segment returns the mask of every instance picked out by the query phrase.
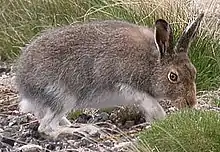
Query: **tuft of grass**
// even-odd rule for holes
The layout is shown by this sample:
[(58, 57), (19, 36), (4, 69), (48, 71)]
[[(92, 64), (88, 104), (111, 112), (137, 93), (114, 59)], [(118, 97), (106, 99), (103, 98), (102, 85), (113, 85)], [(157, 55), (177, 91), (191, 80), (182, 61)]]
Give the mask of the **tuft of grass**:
[[(212, 152), (218, 152), (220, 148), (220, 134), (219, 130), (220, 122), (220, 114), (216, 112), (212, 111), (185, 110), (169, 116), (168, 118), (162, 121), (159, 121), (153, 124), (151, 128), (140, 134), (140, 143), (141, 147), (147, 143), (151, 147), (151, 151), (168, 152)], [(145, 150), (139, 149), (140, 152)]]
[(209, 90), (217, 88), (219, 88), (220, 84), (220, 39), (213, 39), (213, 35), (210, 35), (206, 33), (202, 33), (202, 35), (198, 36), (198, 38), (192, 43), (189, 54), (192, 62), (195, 66), (197, 70), (197, 79), (196, 81), (198, 90)]
[[(183, 28), (192, 20), (197, 13), (197, 9), (192, 9), (190, 1), (186, 0), (179, 1), (171, 0), (166, 0), (162, 1), (158, 0), (134, 0), (136, 1), (128, 0), (89, 0), (85, 1), (81, 0), (37, 0), (33, 1), (27, 0), (0, 0), (0, 60), (7, 61), (16, 59), (20, 52), (21, 48), (25, 46), (30, 40), (40, 32), (47, 29), (68, 24), (73, 24), (77, 22), (85, 22), (93, 20), (104, 20), (111, 19), (124, 20), (141, 25), (152, 25), (156, 19), (161, 18), (165, 19), (171, 23), (174, 28), (175, 39), (181, 35)], [(200, 33), (199, 36), (192, 45), (190, 52), (190, 56), (198, 71), (197, 84), (198, 90), (213, 89), (217, 88), (220, 84), (220, 58), (219, 43), (220, 35), (216, 34), (219, 28), (217, 26), (212, 30), (207, 30), (211, 26), (217, 25), (217, 20), (211, 19), (208, 24), (203, 24), (203, 29)]]
[(215, 99), (214, 102), (214, 104), (218, 107), (220, 107), (220, 99)]
[(70, 112), (67, 117), (69, 120), (74, 120), (78, 118), (78, 117), (84, 113), (84, 111), (82, 110), (77, 110)]

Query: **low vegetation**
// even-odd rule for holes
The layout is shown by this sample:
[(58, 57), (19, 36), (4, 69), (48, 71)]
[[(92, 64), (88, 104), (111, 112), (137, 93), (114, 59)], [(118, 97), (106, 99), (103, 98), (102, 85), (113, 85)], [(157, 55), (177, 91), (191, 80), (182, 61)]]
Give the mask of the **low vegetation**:
[[(214, 152), (218, 152), (220, 148), (220, 134), (219, 130), (220, 122), (220, 114), (216, 112), (210, 111), (203, 111), (188, 110), (184, 111), (176, 113), (178, 114), (171, 115), (164, 121), (157, 122), (153, 124), (151, 128), (146, 130), (145, 132), (141, 133), (140, 137), (141, 141), (140, 145), (146, 145), (146, 143), (151, 147), (151, 151), (160, 152)], [(141, 152), (146, 149), (142, 148)]]

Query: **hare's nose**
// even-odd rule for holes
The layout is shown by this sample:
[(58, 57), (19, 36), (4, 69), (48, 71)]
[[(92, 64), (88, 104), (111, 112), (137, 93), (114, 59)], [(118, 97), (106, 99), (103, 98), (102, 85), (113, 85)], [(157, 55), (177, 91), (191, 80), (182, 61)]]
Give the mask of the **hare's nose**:
[(186, 100), (185, 100), (187, 107), (191, 107), (190, 101)]
[(196, 96), (191, 96), (186, 99), (186, 103), (189, 108), (195, 108), (197, 104), (197, 101)]
[(188, 95), (186, 101), (188, 105), (190, 108), (194, 108), (197, 104), (197, 100), (196, 95), (195, 93), (191, 93), (190, 95), (189, 93), (189, 97)]
[(191, 87), (187, 92), (186, 97), (186, 101), (188, 104), (190, 108), (194, 108), (197, 104), (196, 93), (196, 85), (194, 82), (191, 86)]

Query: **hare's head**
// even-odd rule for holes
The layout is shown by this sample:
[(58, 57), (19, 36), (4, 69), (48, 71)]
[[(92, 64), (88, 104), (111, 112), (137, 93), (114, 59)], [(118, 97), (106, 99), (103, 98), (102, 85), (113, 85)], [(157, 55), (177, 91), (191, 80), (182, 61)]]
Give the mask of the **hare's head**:
[(154, 72), (154, 78), (152, 82), (153, 90), (155, 96), (162, 96), (169, 99), (174, 102), (174, 105), (179, 108), (186, 107), (193, 107), (196, 103), (196, 87), (195, 83), (196, 75), (196, 70), (190, 60), (188, 56), (188, 50), (190, 43), (198, 30), (199, 25), (204, 15), (205, 14), (201, 14), (196, 20), (189, 25), (187, 27), (175, 45), (173, 43), (173, 35), (172, 30), (169, 24), (164, 20), (160, 19), (156, 21), (155, 26), (155, 42), (158, 49), (160, 53), (160, 57), (159, 64)]

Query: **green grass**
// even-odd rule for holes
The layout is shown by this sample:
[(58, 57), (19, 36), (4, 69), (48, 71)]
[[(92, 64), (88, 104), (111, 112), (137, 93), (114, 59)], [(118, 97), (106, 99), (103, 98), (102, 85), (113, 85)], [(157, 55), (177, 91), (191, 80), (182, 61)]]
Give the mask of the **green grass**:
[(220, 107), (220, 99), (215, 99), (214, 102), (214, 104), (218, 107)]
[(212, 35), (206, 35), (204, 34), (193, 42), (191, 46), (190, 53), (191, 60), (192, 62), (195, 66), (197, 70), (197, 89), (200, 90), (208, 90), (212, 89), (219, 88), (220, 82), (220, 39), (214, 39), (213, 40)]
[[(72, 24), (76, 22), (82, 22), (94, 20), (115, 19), (120, 20), (124, 20), (141, 25), (152, 25), (156, 19), (163, 18), (169, 21), (173, 25), (174, 29), (175, 37), (181, 34), (183, 29), (192, 18), (189, 14), (189, 4), (187, 0), (179, 1), (177, 3), (167, 0), (162, 1), (158, 0), (141, 0), (137, 1), (125, 0), (58, 0), (0, 0), (0, 59), (4, 61), (8, 61), (16, 59), (20, 52), (21, 47), (25, 46), (33, 37), (43, 30), (54, 27), (68, 24)], [(197, 86), (198, 90), (216, 89), (220, 84), (220, 59), (219, 42), (220, 36), (215, 35), (215, 39), (209, 33), (203, 30), (200, 35), (193, 44), (191, 48), (190, 55), (193, 62), (195, 64), (198, 71)], [(213, 23), (209, 25), (215, 24)]]
[[(212, 111), (207, 112), (203, 111), (187, 110), (188, 111), (183, 111), (176, 114), (170, 115), (166, 120), (157, 122), (153, 124), (151, 128), (140, 134), (140, 146), (143, 147), (142, 145), (146, 145), (146, 143), (151, 147), (151, 151), (160, 152), (218, 152), (220, 149), (220, 133), (219, 129), (220, 123), (220, 114)], [(138, 150), (141, 152), (145, 152), (142, 147), (142, 150)]]
[(77, 111), (73, 111), (69, 113), (67, 118), (70, 120), (74, 120), (78, 118), (79, 116), (83, 114), (84, 111), (82, 110), (75, 110)]

